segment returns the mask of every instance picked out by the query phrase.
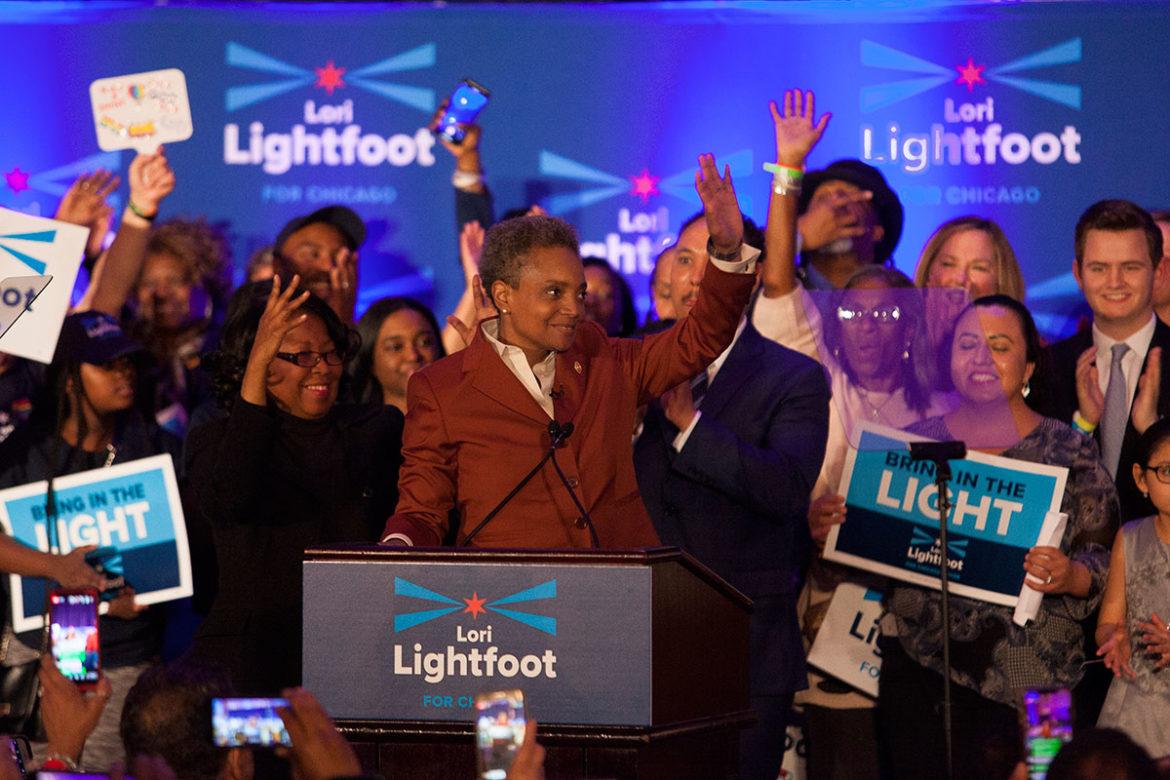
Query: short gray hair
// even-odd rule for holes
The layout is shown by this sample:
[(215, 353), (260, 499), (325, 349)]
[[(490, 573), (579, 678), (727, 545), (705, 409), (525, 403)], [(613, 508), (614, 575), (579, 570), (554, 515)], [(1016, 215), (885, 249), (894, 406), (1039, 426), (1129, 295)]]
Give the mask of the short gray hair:
[(501, 221), (487, 231), (479, 267), (483, 288), (490, 299), (492, 285), (498, 279), (513, 288), (518, 288), (522, 268), (528, 261), (533, 249), (552, 247), (563, 247), (571, 250), (575, 255), (579, 255), (579, 241), (574, 228), (562, 219), (546, 216), (522, 216)]

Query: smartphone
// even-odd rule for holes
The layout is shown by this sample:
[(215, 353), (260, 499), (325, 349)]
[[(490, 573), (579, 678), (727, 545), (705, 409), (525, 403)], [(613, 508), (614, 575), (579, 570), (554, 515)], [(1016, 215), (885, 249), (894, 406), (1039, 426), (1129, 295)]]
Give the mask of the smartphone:
[(218, 747), (258, 746), (263, 747), (291, 746), (291, 740), (284, 723), (277, 713), (277, 709), (288, 705), (287, 699), (279, 698), (213, 698), (212, 703), (212, 728), (214, 744)]
[[(96, 773), (78, 773), (59, 771), (48, 771), (42, 770), (37, 772), (37, 776), (38, 780), (108, 780), (111, 775)], [(135, 780), (132, 776), (128, 775), (124, 775), (122, 780)]]
[(50, 645), (54, 662), (62, 674), (82, 687), (92, 687), (97, 683), (100, 675), (100, 647), (98, 623), (98, 611), (99, 597), (95, 589), (55, 589), (50, 592), (49, 602)]
[(1021, 714), (1024, 733), (1027, 774), (1029, 780), (1045, 780), (1049, 766), (1059, 751), (1073, 736), (1071, 695), (1068, 689), (1034, 689), (1025, 692)]
[(85, 560), (95, 571), (106, 579), (106, 588), (101, 592), (100, 597), (102, 601), (110, 601), (117, 597), (126, 585), (122, 553), (116, 548), (112, 547), (101, 547), (86, 554)]
[(465, 79), (459, 83), (449, 97), (447, 106), (434, 131), (454, 143), (461, 144), (465, 136), (464, 126), (473, 123), (490, 98), (490, 93), (485, 87), (470, 79)]
[(524, 696), (521, 690), (506, 690), (479, 694), (476, 698), (478, 777), (482, 780), (502, 780), (506, 777), (525, 734)]

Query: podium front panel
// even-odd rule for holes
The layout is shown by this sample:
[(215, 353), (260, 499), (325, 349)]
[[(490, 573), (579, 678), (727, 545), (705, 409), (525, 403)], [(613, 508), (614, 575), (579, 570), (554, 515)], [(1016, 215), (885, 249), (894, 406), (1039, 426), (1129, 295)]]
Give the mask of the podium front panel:
[(309, 560), (304, 563), (303, 680), (334, 718), (361, 720), (472, 720), (476, 693), (513, 688), (523, 689), (530, 717), (546, 722), (633, 725), (651, 725), (651, 570), (647, 567), (592, 565), (390, 561), (383, 559), (342, 561)]

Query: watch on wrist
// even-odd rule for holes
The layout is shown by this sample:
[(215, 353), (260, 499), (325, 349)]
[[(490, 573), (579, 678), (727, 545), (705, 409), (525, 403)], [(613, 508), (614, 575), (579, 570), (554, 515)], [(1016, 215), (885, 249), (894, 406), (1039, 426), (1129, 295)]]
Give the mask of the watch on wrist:
[(707, 253), (710, 258), (717, 260), (728, 262), (736, 261), (740, 259), (742, 247), (742, 239), (733, 251), (725, 253), (719, 252), (714, 245), (713, 240), (709, 238), (707, 245)]

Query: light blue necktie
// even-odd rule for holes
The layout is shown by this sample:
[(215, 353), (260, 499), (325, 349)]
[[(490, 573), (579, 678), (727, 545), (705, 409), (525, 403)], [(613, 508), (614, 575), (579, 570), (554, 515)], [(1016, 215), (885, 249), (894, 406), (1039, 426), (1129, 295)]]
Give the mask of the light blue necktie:
[(1122, 367), (1122, 360), (1129, 350), (1128, 345), (1123, 342), (1111, 346), (1112, 356), (1109, 379), (1104, 397), (1104, 405), (1101, 423), (1101, 448), (1103, 464), (1112, 476), (1116, 478), (1124, 436), (1129, 416), (1129, 408), (1127, 387)]

